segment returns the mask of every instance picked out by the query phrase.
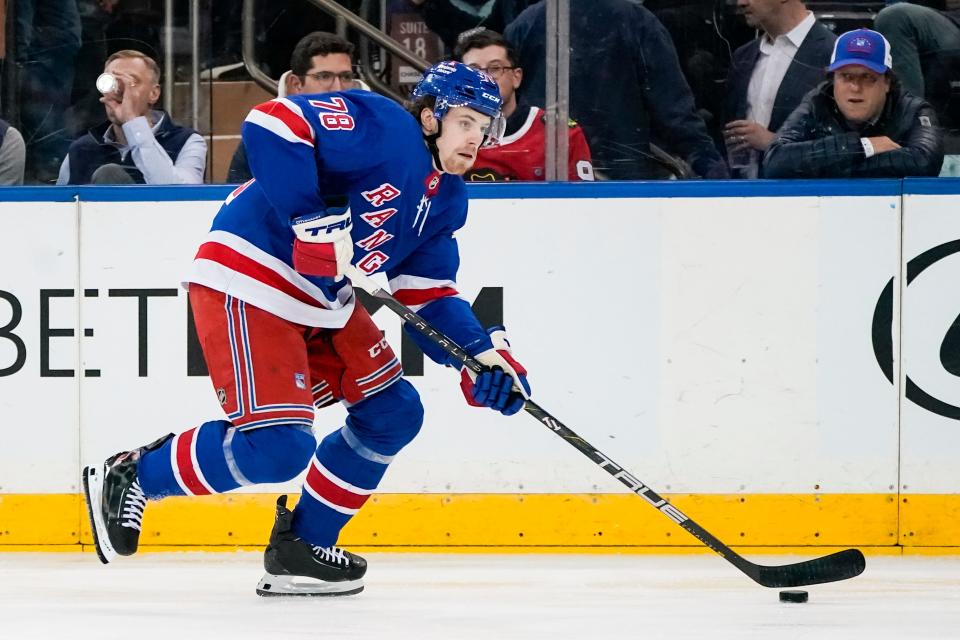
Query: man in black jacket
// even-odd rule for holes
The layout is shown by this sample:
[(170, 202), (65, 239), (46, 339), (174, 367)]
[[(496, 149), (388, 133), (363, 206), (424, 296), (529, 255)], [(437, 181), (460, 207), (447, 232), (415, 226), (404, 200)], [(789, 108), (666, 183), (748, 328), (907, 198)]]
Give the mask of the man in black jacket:
[[(569, 97), (570, 117), (578, 122), (586, 135), (598, 178), (618, 180), (657, 178), (657, 167), (650, 150), (651, 141), (664, 147), (667, 152), (682, 156), (699, 176), (710, 178), (730, 177), (703, 120), (696, 112), (692, 93), (681, 71), (674, 45), (667, 31), (654, 15), (635, 0), (570, 0), (569, 13), (570, 51)], [(546, 104), (546, 2), (530, 5), (507, 28), (504, 36), (517, 50), (524, 77), (520, 98), (528, 104)]]
[(801, 0), (738, 0), (737, 5), (742, 10), (747, 25), (763, 30), (760, 36), (737, 49), (734, 53), (726, 86), (724, 142), (730, 155), (732, 172), (735, 177), (756, 178), (759, 174), (759, 160), (774, 138), (774, 134), (807, 94), (825, 79), (825, 68), (829, 63), (836, 36), (814, 17)]
[(837, 40), (830, 66), (831, 78), (809, 94), (787, 120), (766, 153), (763, 170), (764, 178), (880, 177), (938, 176), (943, 160), (943, 136), (934, 110), (928, 102), (901, 90), (892, 70), (892, 58), (889, 44), (881, 34), (866, 28), (844, 33)]

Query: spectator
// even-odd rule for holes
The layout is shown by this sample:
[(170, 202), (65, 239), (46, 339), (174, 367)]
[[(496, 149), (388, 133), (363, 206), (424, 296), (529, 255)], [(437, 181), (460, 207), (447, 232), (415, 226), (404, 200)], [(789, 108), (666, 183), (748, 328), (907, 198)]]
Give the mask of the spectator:
[(904, 89), (914, 95), (930, 99), (933, 87), (927, 87), (927, 77), (933, 66), (940, 62), (950, 64), (955, 77), (951, 77), (946, 80), (960, 80), (960, 10), (940, 11), (924, 6), (899, 1), (881, 10), (875, 20), (876, 30), (885, 36), (897, 53), (894, 69)]
[(457, 44), (458, 36), (465, 31), (477, 28), (486, 28), (499, 33), (529, 5), (537, 1), (535, 0), (408, 0), (418, 9), (429, 29), (439, 36), (448, 50), (454, 50)]
[(117, 79), (119, 85), (100, 99), (105, 108), (107, 120), (72, 143), (61, 167), (57, 184), (121, 184), (125, 183), (156, 184), (197, 184), (203, 181), (206, 159), (206, 143), (195, 130), (175, 124), (167, 113), (153, 108), (160, 96), (160, 71), (156, 61), (136, 50), (122, 50), (108, 57), (103, 71)]
[[(570, 115), (582, 126), (588, 141), (597, 175), (611, 179), (638, 179), (658, 177), (650, 147), (652, 130), (657, 132), (657, 141), (670, 152), (683, 155), (698, 175), (714, 178), (728, 177), (727, 169), (706, 129), (704, 121), (695, 112), (691, 91), (681, 72), (673, 44), (663, 25), (636, 0), (570, 0)], [(542, 2), (528, 7), (506, 30), (504, 37), (517, 48), (520, 64), (527, 76), (521, 97), (527, 104), (545, 104), (546, 3)]]
[(49, 184), (56, 178), (57, 168), (71, 141), (66, 132), (64, 115), (70, 101), (76, 56), (81, 44), (81, 22), (76, 0), (18, 0), (15, 5), (16, 25), (16, 56), (19, 69), (19, 85), (20, 124), (29, 149), (26, 169), (29, 181)]
[(757, 178), (759, 174), (759, 161), (772, 140), (776, 131), (808, 92), (823, 81), (836, 36), (815, 18), (814, 14), (806, 9), (803, 0), (738, 0), (748, 26), (762, 29), (762, 36), (735, 50), (728, 78), (725, 111), (728, 120), (723, 133), (731, 168), (736, 177)]
[[(894, 69), (905, 90), (930, 102), (936, 111), (945, 130), (944, 140), (946, 157), (941, 175), (960, 176), (960, 9), (942, 10), (905, 2), (899, 2), (881, 10), (875, 20), (875, 29), (886, 37), (897, 54)], [(939, 5), (944, 9), (951, 5)]]
[[(318, 31), (304, 36), (297, 44), (291, 56), (289, 73), (285, 73), (281, 78), (279, 89), (280, 96), (307, 93), (322, 93), (348, 90), (357, 87), (353, 69), (354, 44), (335, 34)], [(227, 183), (243, 183), (252, 178), (244, 146), (241, 141), (233, 156), (228, 170)]]
[(19, 131), (4, 121), (0, 119), (0, 185), (20, 185), (24, 183), (25, 161), (25, 146), (23, 138)]
[[(541, 108), (518, 103), (516, 91), (521, 86), (523, 71), (517, 64), (517, 55), (501, 35), (491, 30), (481, 29), (464, 33), (454, 52), (454, 58), (486, 73), (498, 83), (503, 101), (502, 113), (506, 120), (506, 130), (498, 145), (480, 148), (474, 166), (464, 177), (471, 181), (493, 181), (504, 180), (541, 181), (545, 179), (545, 118)], [(582, 129), (573, 121), (568, 122), (568, 180), (594, 180), (589, 150)]]
[(676, 50), (681, 70), (691, 90), (697, 110), (707, 126), (708, 132), (718, 148), (722, 148), (723, 113), (725, 94), (722, 88), (729, 73), (733, 49), (755, 38), (756, 30), (747, 26), (738, 12), (735, 0), (643, 0), (643, 6), (651, 11), (666, 29)]
[(878, 177), (937, 176), (943, 161), (943, 142), (935, 111), (929, 103), (904, 91), (893, 73), (890, 45), (881, 34), (866, 28), (845, 33), (837, 39), (829, 70), (829, 79), (806, 96), (800, 106), (790, 115), (766, 153), (763, 172), (767, 178)]

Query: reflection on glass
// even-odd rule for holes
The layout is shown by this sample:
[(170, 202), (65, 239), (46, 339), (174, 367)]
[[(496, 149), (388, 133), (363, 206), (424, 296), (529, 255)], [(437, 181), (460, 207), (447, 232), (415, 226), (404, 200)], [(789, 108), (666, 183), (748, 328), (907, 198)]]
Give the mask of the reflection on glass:
[[(728, 168), (746, 163), (727, 143), (732, 134), (752, 138), (752, 129), (730, 134), (727, 124), (752, 120), (738, 101), (736, 83), (752, 78), (753, 66), (745, 70), (741, 59), (767, 37), (771, 44), (785, 34), (775, 32), (776, 12), (812, 9), (818, 24), (834, 35), (860, 27), (876, 28), (891, 43), (895, 73), (905, 90), (930, 102), (944, 131), (944, 175), (960, 175), (960, 0), (937, 0), (920, 4), (880, 0), (852, 5), (842, 13), (799, 4), (798, 0), (774, 3), (757, 0), (596, 0), (569, 0), (569, 112), (585, 139), (598, 179), (657, 179), (683, 177), (724, 177)], [(10, 64), (3, 99), (0, 144), (0, 182), (18, 182), (18, 171), (4, 172), (4, 162), (22, 166), (26, 184), (55, 183), (71, 143), (105, 121), (105, 108), (96, 84), (109, 54), (128, 49), (141, 51), (165, 65), (165, 0), (19, 0), (8, 5), (11, 39), (6, 44)], [(457, 0), (386, 0), (381, 3), (338, 0), (338, 4), (356, 13), (430, 63), (449, 56), (465, 37), (483, 27), (506, 36), (518, 59), (472, 63), (496, 80), (519, 78), (515, 93), (521, 116), (545, 105), (545, 3), (526, 0), (461, 1)], [(210, 148), (204, 181), (224, 182), (239, 142), (239, 126), (249, 108), (276, 95), (251, 79), (241, 59), (243, 0), (199, 0), (200, 122), (198, 128)], [(257, 1), (253, 18), (255, 65), (275, 81), (290, 69), (294, 45), (313, 31), (336, 32), (336, 21), (307, 0), (280, 2)], [(302, 87), (311, 82), (335, 90), (361, 86), (357, 80), (377, 80), (372, 88), (404, 95), (419, 73), (374, 46), (355, 50), (350, 71), (320, 69), (300, 78)], [(172, 121), (192, 125), (191, 82), (193, 60), (189, 3), (175, 2), (172, 29), (173, 67), (161, 71), (173, 78)], [(781, 99), (765, 127), (772, 136), (796, 105)], [(759, 175), (763, 149), (755, 143), (753, 157), (743, 175)], [(781, 81), (800, 94), (807, 83), (789, 70)], [(347, 38), (358, 46), (363, 40), (350, 29)], [(287, 74), (282, 90), (295, 84)]]

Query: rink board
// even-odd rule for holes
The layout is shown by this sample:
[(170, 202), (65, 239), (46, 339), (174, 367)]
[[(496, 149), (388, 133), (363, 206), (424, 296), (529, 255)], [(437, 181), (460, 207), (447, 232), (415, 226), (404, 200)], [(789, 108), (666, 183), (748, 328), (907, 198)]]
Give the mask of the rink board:
[[(461, 246), (460, 292), (487, 318), (501, 313), (521, 362), (530, 370), (537, 402), (727, 542), (746, 545), (960, 545), (957, 460), (960, 442), (951, 402), (960, 403), (956, 367), (941, 347), (960, 305), (954, 292), (960, 261), (951, 251), (960, 234), (955, 214), (960, 188), (947, 181), (897, 181), (751, 184), (488, 186), (472, 189), (471, 222), (457, 236)], [(219, 188), (21, 190), (15, 203), (0, 193), (0, 373), (0, 545), (69, 544), (90, 540), (77, 492), (80, 465), (220, 416), (216, 397), (191, 352), (186, 294), (178, 285), (226, 190)], [(428, 409), (423, 431), (390, 468), (378, 495), (344, 531), (343, 542), (356, 545), (503, 546), (588, 546), (691, 545), (692, 539), (526, 415), (507, 419), (464, 405), (454, 372), (418, 361), (389, 310), (379, 309), (373, 317), (401, 356)], [(170, 501), (151, 507), (144, 543), (163, 546), (257, 544), (269, 527), (274, 492), (298, 490), (295, 482), (224, 498)], [(344, 411), (336, 407), (317, 416), (320, 435), (341, 425)], [(900, 294), (908, 263), (919, 256), (925, 267)]]

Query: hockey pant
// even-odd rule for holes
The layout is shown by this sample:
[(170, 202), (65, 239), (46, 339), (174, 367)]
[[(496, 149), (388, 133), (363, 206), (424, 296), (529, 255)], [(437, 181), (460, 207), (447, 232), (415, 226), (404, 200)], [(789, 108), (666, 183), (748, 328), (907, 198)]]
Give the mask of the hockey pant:
[[(401, 375), (401, 364), (363, 307), (359, 303), (343, 329), (315, 329), (298, 325), (209, 288), (192, 283), (189, 294), (197, 331), (215, 390), (228, 419), (207, 422), (170, 438), (159, 448), (145, 453), (139, 464), (139, 481), (148, 498), (157, 499), (172, 495), (204, 495), (227, 492), (242, 486), (289, 481), (307, 469), (300, 500), (294, 512), (294, 531), (307, 542), (324, 547), (335, 543), (340, 530), (371, 496), (394, 456), (417, 435), (424, 414), (417, 392)], [(347, 406), (346, 424), (317, 443), (312, 431), (314, 410), (343, 400)]]

